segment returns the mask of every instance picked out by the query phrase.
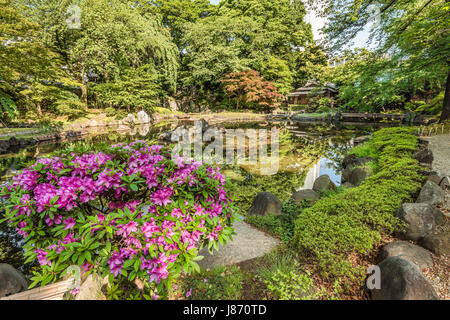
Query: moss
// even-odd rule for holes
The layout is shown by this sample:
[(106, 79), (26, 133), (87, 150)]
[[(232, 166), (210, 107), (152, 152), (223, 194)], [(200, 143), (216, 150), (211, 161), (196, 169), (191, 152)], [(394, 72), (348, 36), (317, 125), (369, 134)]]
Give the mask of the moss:
[(311, 253), (317, 261), (317, 266), (325, 276), (342, 277), (361, 275), (362, 270), (351, 265), (348, 258), (352, 253), (367, 254), (371, 251), (375, 244), (381, 240), (382, 234), (388, 234), (401, 229), (403, 224), (395, 215), (402, 202), (409, 201), (418, 192), (425, 178), (420, 175), (421, 168), (411, 155), (418, 147), (417, 137), (412, 134), (412, 128), (386, 128), (374, 133), (371, 139), (365, 144), (356, 148), (355, 154), (359, 156), (371, 156), (376, 159), (376, 163), (370, 166), (377, 172), (357, 187), (348, 189), (333, 196), (321, 199), (314, 206), (303, 211), (296, 220), (294, 241), (303, 252)]

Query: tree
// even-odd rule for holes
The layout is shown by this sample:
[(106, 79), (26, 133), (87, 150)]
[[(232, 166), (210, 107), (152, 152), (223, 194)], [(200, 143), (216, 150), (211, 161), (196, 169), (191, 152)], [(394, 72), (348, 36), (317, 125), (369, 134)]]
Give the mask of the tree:
[(152, 13), (153, 15), (158, 14), (162, 16), (162, 22), (165, 27), (169, 29), (174, 42), (177, 46), (181, 54), (185, 46), (183, 42), (184, 34), (184, 24), (189, 23), (194, 23), (201, 19), (202, 19), (214, 14), (216, 6), (212, 5), (209, 0), (152, 0), (148, 3), (142, 4), (144, 12)]
[(297, 87), (304, 85), (309, 80), (315, 79), (320, 80), (325, 80), (326, 76), (328, 72), (328, 61), (327, 57), (325, 53), (319, 45), (313, 44), (309, 44), (301, 51), (296, 51), (293, 57), (294, 61), (293, 63), (295, 72), (294, 75), (294, 86)]
[[(313, 38), (310, 25), (304, 22), (306, 11), (302, 1), (298, 0), (224, 0), (219, 3), (218, 14), (225, 15), (232, 17), (248, 17), (255, 21), (259, 27), (257, 32), (259, 36), (256, 40), (260, 42), (261, 47), (269, 48), (270, 56), (263, 57), (266, 62), (271, 55), (288, 60), (288, 58), (295, 50), (312, 42)], [(255, 55), (260, 55), (256, 51)]]
[(283, 96), (278, 91), (276, 87), (272, 82), (266, 81), (260, 76), (259, 72), (252, 70), (241, 72), (227, 74), (222, 81), (226, 94), (236, 102), (236, 112), (240, 106), (245, 105), (259, 109), (266, 110), (270, 110), (278, 105)]
[(289, 68), (288, 64), (286, 61), (276, 57), (271, 57), (267, 63), (262, 68), (262, 74), (266, 80), (273, 82), (276, 87), (281, 94), (287, 94), (291, 92), (293, 88), (292, 86), (293, 80), (293, 73)]
[[(23, 9), (33, 20), (45, 27), (41, 35), (45, 42), (63, 57), (66, 65), (73, 77), (81, 82), (82, 99), (87, 109), (89, 74), (97, 74), (99, 82), (106, 83), (113, 82), (130, 75), (129, 69), (136, 69), (145, 65), (151, 64), (154, 70), (163, 76), (154, 79), (160, 80), (160, 85), (166, 88), (166, 92), (174, 92), (176, 88), (178, 65), (178, 51), (171, 39), (170, 34), (157, 17), (148, 17), (140, 13), (141, 8), (127, 1), (113, 0), (83, 0), (79, 2), (81, 17), (81, 28), (74, 29), (66, 23), (66, 13), (71, 1), (42, 0), (38, 1), (23, 0)], [(48, 12), (54, 13), (49, 16)]]
[(93, 92), (96, 94), (98, 103), (106, 107), (113, 107), (117, 108), (126, 107), (127, 111), (143, 109), (147, 111), (151, 111), (153, 106), (156, 104), (156, 100), (163, 91), (159, 84), (157, 73), (152, 65), (145, 65), (134, 69), (132, 68), (125, 70), (121, 76), (113, 82), (103, 83), (93, 86)]
[(27, 110), (33, 109), (37, 111), (38, 115), (42, 117), (41, 103), (44, 99), (48, 99), (48, 93), (57, 91), (61, 92), (67, 89), (63, 87), (56, 87), (50, 84), (58, 83), (72, 86), (77, 85), (62, 68), (60, 56), (42, 41), (40, 35), (42, 31), (40, 25), (27, 19), (15, 6), (13, 0), (0, 0), (0, 63), (2, 67), (0, 71), (0, 97), (4, 109), (9, 110), (8, 115), (12, 118), (16, 104)]
[(438, 91), (442, 88), (446, 90), (441, 122), (450, 116), (449, 107), (449, 99), (450, 91), (448, 86), (444, 87), (450, 74), (449, 66), (450, 62), (450, 36), (448, 32), (450, 25), (448, 15), (450, 8), (450, 2), (443, 0), (414, 0), (410, 1), (396, 0), (356, 0), (352, 1), (342, 0), (320, 0), (314, 2), (318, 7), (323, 6), (323, 15), (329, 15), (329, 23), (326, 29), (330, 43), (331, 49), (336, 50), (352, 39), (371, 21), (375, 21), (371, 29), (371, 37), (377, 46), (377, 52), (388, 56), (388, 62), (384, 64), (384, 68), (379, 70), (377, 76), (381, 77), (393, 69), (391, 85), (396, 86), (399, 82), (402, 86), (407, 82), (410, 86), (410, 92), (432, 86)]
[(238, 72), (248, 68), (252, 64), (252, 59), (245, 53), (249, 52), (249, 40), (254, 38), (258, 27), (256, 23), (251, 19), (247, 17), (212, 16), (201, 20), (196, 23), (192, 23), (186, 24), (185, 36), (186, 48), (186, 64), (187, 68), (182, 75), (183, 85), (188, 86), (194, 86), (201, 89), (217, 88), (220, 84), (220, 80), (224, 74), (232, 72)]

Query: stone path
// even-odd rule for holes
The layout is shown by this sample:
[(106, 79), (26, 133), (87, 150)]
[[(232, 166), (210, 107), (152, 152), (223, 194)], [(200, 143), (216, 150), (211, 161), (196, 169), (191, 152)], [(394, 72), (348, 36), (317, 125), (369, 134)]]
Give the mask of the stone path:
[[(433, 154), (434, 159), (432, 165), (433, 170), (439, 172), (441, 176), (450, 176), (450, 134), (443, 134), (434, 136), (426, 137), (421, 137), (429, 142), (429, 147)], [(450, 217), (450, 191), (447, 191), (445, 197), (445, 201), (443, 206), (443, 210), (444, 214)]]
[(446, 176), (450, 176), (450, 134), (442, 134), (444, 135), (439, 135), (428, 137), (421, 137), (426, 140), (430, 142), (429, 147), (433, 152), (434, 160), (432, 165), (434, 170), (435, 170)]
[(198, 262), (201, 268), (212, 269), (218, 266), (223, 266), (230, 265), (255, 258), (263, 256), (275, 248), (281, 243), (278, 239), (268, 236), (264, 233), (254, 228), (242, 221), (237, 221), (233, 224), (237, 234), (233, 236), (233, 240), (229, 242), (224, 246), (220, 245), (219, 247), (219, 251), (213, 251), (213, 255), (211, 255), (206, 247), (200, 251), (199, 255), (204, 256), (204, 258)]

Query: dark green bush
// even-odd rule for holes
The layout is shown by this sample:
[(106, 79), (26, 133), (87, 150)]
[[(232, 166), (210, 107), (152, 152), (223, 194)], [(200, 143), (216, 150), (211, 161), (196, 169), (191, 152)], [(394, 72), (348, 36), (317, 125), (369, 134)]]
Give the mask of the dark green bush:
[(418, 148), (417, 137), (412, 134), (412, 128), (387, 128), (375, 132), (372, 137), (367, 143), (356, 150), (358, 156), (374, 156), (377, 160), (377, 172), (372, 176), (368, 178), (358, 187), (348, 189), (341, 193), (320, 200), (312, 207), (305, 210), (296, 218), (294, 242), (305, 253), (310, 253), (317, 261), (317, 266), (324, 275), (338, 277), (348, 276), (353, 277), (364, 270), (353, 267), (348, 257), (354, 253), (366, 254), (370, 252), (376, 243), (380, 241), (382, 234), (388, 234), (401, 229), (404, 224), (394, 215), (402, 203), (411, 200), (421, 187), (424, 177), (420, 175), (421, 168), (418, 163), (411, 155)]

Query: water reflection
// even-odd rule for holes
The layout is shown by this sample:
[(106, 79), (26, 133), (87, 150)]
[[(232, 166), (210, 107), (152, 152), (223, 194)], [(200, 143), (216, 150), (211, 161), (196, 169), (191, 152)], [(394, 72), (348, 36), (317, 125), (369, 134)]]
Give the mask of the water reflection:
[[(268, 123), (264, 122), (252, 122), (226, 123), (214, 124), (219, 128), (228, 129), (265, 128), (269, 130), (274, 127), (284, 130), (289, 133), (284, 135), (283, 141), (280, 141), (280, 171), (271, 176), (275, 181), (280, 174), (289, 176), (295, 175), (296, 185), (287, 187), (295, 190), (311, 188), (314, 181), (319, 175), (328, 174), (335, 185), (340, 185), (340, 162), (345, 152), (351, 145), (352, 138), (367, 133), (372, 128), (342, 128), (338, 130), (333, 127), (314, 124), (297, 124), (289, 122)], [(82, 139), (82, 143), (90, 143), (94, 144), (105, 142), (111, 144), (122, 142), (130, 142), (136, 139), (144, 139), (154, 143), (162, 144), (157, 138), (161, 133), (171, 131), (181, 125), (188, 127), (193, 126), (192, 122), (172, 122), (153, 125), (146, 125), (130, 128), (124, 126), (100, 131), (92, 131), (88, 137)], [(61, 149), (74, 142), (68, 141), (61, 143), (46, 143), (24, 149), (18, 149), (9, 154), (0, 155), (0, 181), (9, 178), (18, 170), (24, 167), (25, 163), (37, 158), (48, 156), (55, 151)], [(258, 176), (257, 166), (234, 166), (223, 168), (233, 172), (234, 179), (243, 180), (237, 176), (247, 177)], [(246, 177), (243, 181), (237, 181), (245, 186), (245, 181), (250, 181)], [(264, 184), (258, 189), (267, 189)], [(292, 183), (293, 181), (287, 181), (284, 183)]]

